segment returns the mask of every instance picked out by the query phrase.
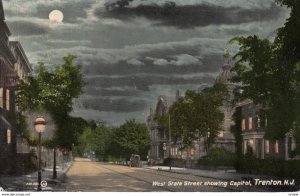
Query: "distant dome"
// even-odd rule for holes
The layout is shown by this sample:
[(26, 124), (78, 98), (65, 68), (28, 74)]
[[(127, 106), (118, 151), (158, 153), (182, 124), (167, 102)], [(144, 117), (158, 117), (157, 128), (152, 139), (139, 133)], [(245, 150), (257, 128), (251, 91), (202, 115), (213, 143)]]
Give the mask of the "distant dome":
[(231, 70), (230, 60), (230, 56), (227, 47), (224, 51), (223, 60), (222, 72), (216, 77), (215, 83), (219, 84), (223, 84), (232, 83), (231, 80), (234, 76), (235, 75)]
[(234, 74), (229, 70), (224, 70), (226, 71), (222, 71), (217, 77), (215, 81), (215, 83), (221, 84), (230, 83), (231, 83), (231, 79), (233, 78)]

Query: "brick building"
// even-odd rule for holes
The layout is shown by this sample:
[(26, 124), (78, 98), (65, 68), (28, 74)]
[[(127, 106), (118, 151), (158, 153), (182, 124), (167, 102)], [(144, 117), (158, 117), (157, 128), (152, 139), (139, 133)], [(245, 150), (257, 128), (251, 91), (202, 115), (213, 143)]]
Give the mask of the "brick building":
[(24, 140), (20, 136), (20, 134), (16, 128), (16, 118), (19, 112), (17, 107), (15, 103), (15, 88), (19, 80), (24, 79), (32, 70), (29, 62), (20, 43), (15, 41), (10, 41), (9, 37), (11, 33), (5, 21), (5, 19), (3, 7), (2, 0), (0, 0), (0, 161), (0, 173), (13, 173), (18, 164), (17, 149), (20, 153), (24, 153), (25, 145), (24, 148), (20, 148), (20, 145), (24, 145)]

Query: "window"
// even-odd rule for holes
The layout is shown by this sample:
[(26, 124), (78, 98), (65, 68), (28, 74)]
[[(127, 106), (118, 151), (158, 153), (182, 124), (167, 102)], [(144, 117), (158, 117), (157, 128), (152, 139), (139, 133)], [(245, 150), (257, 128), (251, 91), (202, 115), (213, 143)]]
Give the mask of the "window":
[(194, 156), (195, 152), (194, 148), (193, 148), (191, 149), (190, 150), (190, 155), (193, 156)]
[(247, 140), (244, 140), (244, 153), (245, 155), (247, 151), (247, 147), (248, 141)]
[(242, 119), (242, 131), (246, 130), (245, 129), (245, 119)]
[(270, 149), (269, 144), (269, 140), (265, 140), (265, 153), (269, 153)]
[(275, 153), (278, 154), (279, 152), (279, 147), (278, 140), (276, 140), (274, 147)]
[(11, 130), (9, 128), (7, 131), (7, 144), (10, 144), (11, 142)]
[(248, 141), (248, 145), (251, 146), (255, 145), (254, 144), (254, 140), (253, 139), (249, 139)]
[(10, 90), (8, 89), (6, 89), (6, 110), (9, 111), (10, 109)]
[(222, 130), (218, 133), (218, 137), (222, 137), (220, 138), (224, 137), (224, 131)]
[(174, 147), (172, 149), (171, 155), (176, 156), (177, 154), (177, 149), (178, 148)]
[(3, 88), (0, 88), (0, 108), (3, 108)]
[(252, 128), (252, 124), (253, 126), (252, 121), (252, 117), (249, 117), (248, 126), (250, 131)]

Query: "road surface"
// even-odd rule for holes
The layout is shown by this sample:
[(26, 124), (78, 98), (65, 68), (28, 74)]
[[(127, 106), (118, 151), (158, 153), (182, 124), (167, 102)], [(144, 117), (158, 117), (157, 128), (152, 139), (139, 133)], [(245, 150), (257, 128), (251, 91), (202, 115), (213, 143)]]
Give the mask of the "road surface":
[[(162, 192), (166, 191), (171, 192), (216, 192), (243, 191), (257, 191), (254, 187), (246, 186), (241, 187), (230, 186), (228, 181), (226, 187), (223, 180), (210, 178), (184, 174), (172, 173), (165, 171), (153, 170), (141, 168), (131, 168), (127, 166), (123, 166), (100, 163), (91, 161), (87, 159), (76, 159), (73, 165), (68, 172), (64, 181), (53, 190), (58, 191), (62, 191), (74, 192), (78, 191), (83, 192), (155, 192)], [(205, 185), (202, 183), (210, 183), (209, 185)]]

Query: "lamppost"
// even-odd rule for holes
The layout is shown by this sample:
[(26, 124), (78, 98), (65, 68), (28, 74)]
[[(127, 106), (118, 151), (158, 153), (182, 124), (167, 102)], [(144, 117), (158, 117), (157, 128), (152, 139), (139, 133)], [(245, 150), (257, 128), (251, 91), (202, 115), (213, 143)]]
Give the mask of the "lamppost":
[(167, 148), (166, 143), (163, 143), (163, 160), (165, 160), (166, 154), (165, 156)]
[(209, 153), (210, 145), (210, 140), (209, 142), (210, 136), (210, 130), (208, 127), (207, 138), (207, 153)]
[(44, 133), (46, 122), (45, 124), (45, 119), (40, 117), (39, 117), (35, 119), (34, 125), (35, 129), (38, 134), (38, 186), (37, 190), (40, 191), (42, 190), (41, 185), (41, 135), (43, 131)]

